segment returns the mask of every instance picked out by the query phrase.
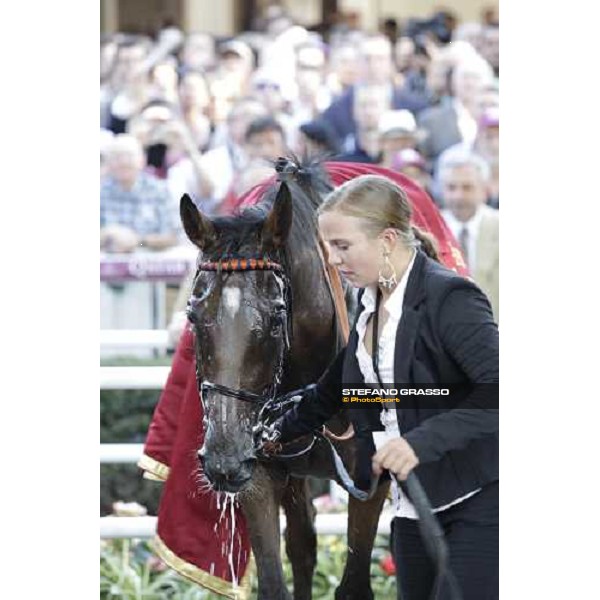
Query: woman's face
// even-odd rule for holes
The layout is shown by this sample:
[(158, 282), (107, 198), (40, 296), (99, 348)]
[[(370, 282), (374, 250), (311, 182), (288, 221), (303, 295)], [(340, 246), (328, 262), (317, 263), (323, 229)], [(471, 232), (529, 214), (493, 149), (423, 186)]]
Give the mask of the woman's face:
[(367, 236), (364, 220), (334, 210), (320, 215), (318, 221), (321, 234), (328, 247), (330, 264), (336, 267), (346, 280), (355, 287), (365, 287), (377, 283), (379, 271), (383, 261), (383, 242), (379, 237), (373, 238)]

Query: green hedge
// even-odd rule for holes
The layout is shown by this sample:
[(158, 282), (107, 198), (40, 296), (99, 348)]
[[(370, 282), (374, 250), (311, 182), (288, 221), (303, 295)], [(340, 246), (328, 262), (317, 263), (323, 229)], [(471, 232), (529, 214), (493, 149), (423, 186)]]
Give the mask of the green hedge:
[[(100, 443), (143, 443), (156, 405), (160, 394), (160, 390), (102, 390), (100, 394)], [(134, 464), (101, 465), (100, 474), (100, 509), (101, 515), (111, 514), (113, 502), (121, 500), (127, 502), (135, 501), (147, 507), (150, 514), (156, 515), (162, 486), (161, 483), (143, 479), (141, 470)], [(155, 366), (170, 365), (171, 357), (155, 359), (141, 359), (129, 358), (104, 360), (100, 363), (104, 366)]]

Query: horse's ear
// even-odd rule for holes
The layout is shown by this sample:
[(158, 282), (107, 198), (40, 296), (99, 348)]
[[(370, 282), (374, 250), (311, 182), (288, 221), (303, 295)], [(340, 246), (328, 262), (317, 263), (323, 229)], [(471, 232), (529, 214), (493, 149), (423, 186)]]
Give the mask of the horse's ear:
[(271, 210), (265, 220), (263, 228), (263, 241), (275, 248), (283, 246), (287, 239), (291, 227), (293, 210), (291, 193), (287, 183), (282, 182), (279, 189)]
[(180, 215), (183, 226), (187, 236), (193, 244), (202, 250), (214, 239), (215, 235), (214, 228), (210, 220), (201, 213), (187, 194), (183, 194), (180, 203)]

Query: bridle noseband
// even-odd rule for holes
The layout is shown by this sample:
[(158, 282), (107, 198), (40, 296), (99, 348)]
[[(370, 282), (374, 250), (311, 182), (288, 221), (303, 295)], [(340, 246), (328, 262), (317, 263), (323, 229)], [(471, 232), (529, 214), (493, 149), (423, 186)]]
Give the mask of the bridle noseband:
[[(245, 390), (232, 388), (202, 379), (200, 362), (198, 356), (196, 363), (197, 379), (203, 404), (206, 392), (214, 391), (224, 396), (260, 405), (264, 405), (274, 399), (283, 376), (284, 363), (289, 353), (291, 343), (292, 321), (291, 303), (292, 299), (290, 282), (284, 268), (281, 264), (266, 257), (241, 258), (237, 257), (225, 257), (216, 261), (205, 261), (198, 264), (194, 282), (202, 271), (229, 272), (261, 271), (272, 271), (282, 282), (286, 317), (283, 348), (277, 364), (272, 382), (263, 393), (259, 394)], [(201, 300), (192, 295), (189, 300), (187, 312), (190, 319), (193, 314), (193, 310)]]

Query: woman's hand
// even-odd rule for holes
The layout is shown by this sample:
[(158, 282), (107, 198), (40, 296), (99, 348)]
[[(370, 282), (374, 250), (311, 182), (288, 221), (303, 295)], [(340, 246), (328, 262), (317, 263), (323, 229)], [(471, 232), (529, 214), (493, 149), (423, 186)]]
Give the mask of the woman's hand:
[(406, 480), (410, 471), (419, 464), (419, 460), (411, 447), (403, 437), (389, 441), (375, 453), (372, 459), (372, 466), (374, 474), (379, 476), (385, 468), (393, 473), (402, 481)]

